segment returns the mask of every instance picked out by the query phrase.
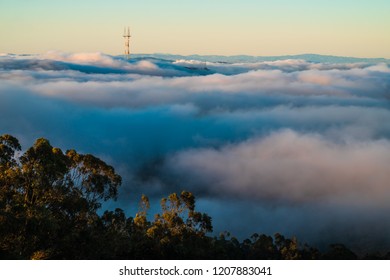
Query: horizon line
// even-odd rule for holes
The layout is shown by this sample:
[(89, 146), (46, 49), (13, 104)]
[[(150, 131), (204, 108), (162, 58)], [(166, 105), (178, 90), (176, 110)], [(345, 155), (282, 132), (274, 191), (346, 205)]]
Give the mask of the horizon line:
[[(153, 55), (174, 56), (189, 57), (193, 56), (206, 57), (210, 57), (214, 56), (221, 57), (243, 57), (264, 58), (287, 57), (312, 56), (330, 57), (339, 58), (361, 59), (376, 60), (390, 60), (390, 58), (386, 57), (366, 57), (343, 55), (326, 54), (314, 53), (302, 53), (294, 54), (272, 55), (262, 55), (240, 54), (225, 55), (223, 54), (201, 54), (197, 53), (187, 54), (181, 54), (161, 52), (145, 53), (139, 52), (141, 53), (132, 53), (132, 55), (138, 55), (136, 56), (145, 55)], [(100, 51), (77, 51), (77, 52), (57, 50), (49, 50), (44, 52), (36, 53), (20, 53), (4, 52), (0, 52), (0, 56), (11, 55), (37, 55), (52, 52), (66, 53), (70, 54), (75, 53), (99, 53), (111, 56), (123, 56), (123, 54), (112, 54)]]

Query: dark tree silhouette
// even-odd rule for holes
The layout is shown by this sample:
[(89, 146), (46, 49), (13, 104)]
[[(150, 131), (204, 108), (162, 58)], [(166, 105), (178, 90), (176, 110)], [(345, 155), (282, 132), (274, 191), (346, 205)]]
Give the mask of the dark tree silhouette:
[(0, 202), (0, 228), (2, 229), (0, 239), (0, 249), (3, 253), (13, 258), (50, 258), (54, 257), (77, 258), (93, 257), (94, 248), (89, 241), (94, 238), (93, 228), (100, 222), (96, 210), (100, 208), (101, 201), (117, 198), (117, 189), (121, 183), (121, 177), (115, 173), (114, 169), (99, 159), (91, 155), (82, 155), (73, 150), (63, 153), (61, 149), (52, 147), (48, 140), (42, 138), (37, 140), (34, 145), (21, 155), (17, 154), (21, 148), (16, 138), (9, 135), (3, 135), (0, 139), (0, 166), (1, 174), (0, 181), (1, 185)]

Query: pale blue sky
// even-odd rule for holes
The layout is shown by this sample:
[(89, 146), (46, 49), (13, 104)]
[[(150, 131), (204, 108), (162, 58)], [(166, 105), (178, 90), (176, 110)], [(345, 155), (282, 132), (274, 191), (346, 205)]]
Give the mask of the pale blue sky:
[(53, 50), (77, 52), (93, 52), (97, 51), (113, 54), (123, 53), (123, 27), (130, 24), (132, 32), (132, 52), (140, 53), (209, 54), (233, 55), (238, 54), (261, 55), (275, 55), (313, 53), (365, 57), (390, 57), (390, 0), (311, 0), (239, 0), (235, 1), (223, 0), (112, 0), (108, 1), (76, 0), (59, 1), (49, 0), (0, 0), (0, 52), (27, 53), (37, 53)]

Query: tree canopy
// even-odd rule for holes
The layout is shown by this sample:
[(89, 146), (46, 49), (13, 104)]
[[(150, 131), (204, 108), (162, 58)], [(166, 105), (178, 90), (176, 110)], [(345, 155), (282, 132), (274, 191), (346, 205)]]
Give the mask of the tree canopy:
[(82, 155), (73, 150), (64, 152), (58, 148), (52, 147), (49, 141), (42, 138), (35, 141), (34, 145), (21, 154), (21, 148), (17, 139), (9, 135), (2, 135), (0, 139), (0, 237), (1, 252), (12, 258), (58, 257), (62, 256), (72, 258), (84, 253), (75, 251), (84, 248), (78, 246), (81, 238), (93, 234), (92, 230), (94, 225), (100, 219), (95, 211), (101, 207), (101, 202), (110, 199), (116, 199), (118, 190), (121, 183), (121, 177), (115, 173), (114, 169), (98, 158), (90, 154)]

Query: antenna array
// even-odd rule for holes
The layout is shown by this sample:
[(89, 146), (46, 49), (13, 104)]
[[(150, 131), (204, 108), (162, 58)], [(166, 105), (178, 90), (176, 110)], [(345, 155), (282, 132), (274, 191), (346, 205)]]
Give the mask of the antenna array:
[(130, 37), (131, 37), (130, 33), (130, 29), (128, 26), (127, 28), (125, 27), (123, 36), (125, 40), (124, 59), (129, 60), (130, 58)]

